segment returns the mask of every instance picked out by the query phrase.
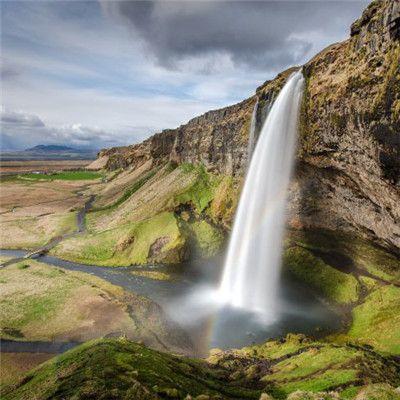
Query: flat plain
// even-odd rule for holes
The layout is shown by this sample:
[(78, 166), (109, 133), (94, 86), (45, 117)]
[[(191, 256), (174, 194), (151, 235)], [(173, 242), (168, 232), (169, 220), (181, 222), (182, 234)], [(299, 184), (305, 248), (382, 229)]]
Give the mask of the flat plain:
[(41, 172), (52, 172), (73, 169), (80, 169), (85, 167), (90, 164), (94, 160), (0, 160), (0, 176), (10, 175), (40, 171)]

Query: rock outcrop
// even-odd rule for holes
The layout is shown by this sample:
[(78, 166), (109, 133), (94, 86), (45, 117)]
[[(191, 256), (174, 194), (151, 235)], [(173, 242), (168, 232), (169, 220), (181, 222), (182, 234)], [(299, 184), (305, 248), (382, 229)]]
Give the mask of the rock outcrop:
[[(328, 47), (302, 67), (307, 81), (302, 108), (297, 170), (290, 189), (290, 226), (299, 229), (327, 229), (351, 232), (376, 241), (395, 253), (400, 253), (400, 129), (400, 8), (398, 0), (373, 1), (351, 28), (351, 36), (348, 40)], [(219, 110), (209, 112), (176, 129), (163, 131), (139, 144), (102, 151), (99, 156), (107, 159), (107, 169), (136, 168), (151, 160), (154, 165), (162, 165), (168, 162), (202, 164), (212, 173), (242, 177), (246, 168), (249, 127), (253, 108), (258, 99), (255, 130), (259, 132), (271, 105), (288, 77), (296, 68), (291, 68), (259, 87), (254, 96), (238, 104)]]

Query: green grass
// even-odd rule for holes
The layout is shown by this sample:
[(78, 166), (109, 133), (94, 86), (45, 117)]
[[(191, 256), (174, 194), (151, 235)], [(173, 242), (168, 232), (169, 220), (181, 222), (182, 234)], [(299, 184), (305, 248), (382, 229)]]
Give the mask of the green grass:
[(279, 386), (278, 393), (283, 394), (288, 394), (298, 390), (303, 390), (313, 392), (327, 391), (331, 388), (334, 388), (344, 384), (355, 381), (357, 377), (357, 370), (347, 369), (340, 370), (334, 369), (330, 369), (315, 377), (309, 379), (305, 379), (301, 381), (292, 382), (283, 384), (284, 385)]
[(91, 180), (103, 178), (103, 174), (98, 172), (93, 171), (77, 170), (72, 171), (65, 171), (48, 174), (42, 173), (34, 174), (36, 173), (29, 173), (18, 175), (18, 179), (29, 180), (67, 180), (71, 181), (80, 180)]
[(136, 192), (147, 182), (158, 172), (159, 168), (155, 168), (143, 175), (136, 181), (127, 189), (124, 191), (123, 195), (119, 198), (113, 203), (109, 205), (102, 207), (95, 207), (90, 211), (93, 212), (111, 210), (116, 208), (127, 200)]
[(304, 248), (295, 246), (286, 250), (284, 254), (284, 265), (295, 277), (311, 286), (315, 290), (330, 300), (340, 304), (347, 304), (356, 302), (359, 295), (360, 286), (357, 280), (353, 275), (344, 273), (326, 264), (320, 259), (314, 256), (311, 252)]
[[(259, 345), (250, 346), (237, 350), (232, 350), (227, 353), (214, 350), (209, 360), (212, 364), (232, 370), (236, 380), (242, 380), (250, 377), (253, 381), (264, 382), (276, 399), (285, 399), (288, 394), (297, 390), (316, 392), (331, 390), (341, 390), (342, 385), (353, 387), (353, 393), (358, 391), (365, 384), (373, 382), (386, 382), (395, 386), (400, 383), (399, 369), (400, 365), (389, 358), (382, 357), (378, 354), (360, 347), (327, 343), (322, 341), (316, 341), (299, 334), (290, 334), (279, 340), (271, 340)], [(257, 367), (259, 359), (262, 365), (268, 365), (268, 369)], [(306, 399), (315, 397), (303, 397)]]
[(352, 313), (353, 317), (353, 321), (348, 334), (350, 338), (373, 346), (377, 350), (394, 354), (400, 354), (400, 288), (391, 285), (377, 289), (367, 296), (364, 303), (354, 308)]
[(0, 315), (0, 328), (7, 328), (6, 332), (11, 331), (22, 332), (29, 337), (30, 333), (39, 338), (50, 338), (51, 332), (44, 333), (43, 329), (57, 313), (68, 297), (72, 290), (80, 285), (80, 281), (70, 276), (66, 276), (61, 270), (39, 264), (34, 261), (30, 261), (29, 269), (24, 267), (28, 264), (22, 262), (18, 264), (9, 266), (0, 272), (0, 276), (6, 281), (1, 284), (5, 295), (0, 295), (0, 307), (2, 311)]
[[(71, 238), (64, 241), (51, 251), (56, 255), (69, 260), (89, 264), (93, 264), (107, 266), (119, 266), (138, 265), (145, 264), (149, 262), (161, 262), (174, 264), (180, 262), (180, 255), (185, 243), (176, 219), (173, 213), (169, 212), (163, 212), (151, 218), (135, 223), (131, 223), (98, 233), (88, 233), (77, 238)], [(162, 246), (158, 253), (150, 258), (150, 250), (152, 245), (160, 238), (165, 240), (166, 243)]]
[(267, 358), (273, 360), (283, 357), (302, 349), (305, 349), (316, 344), (316, 343), (307, 338), (301, 334), (288, 334), (283, 340), (279, 341), (270, 340), (262, 344), (246, 347), (240, 350), (240, 353), (249, 356), (260, 358)]
[(174, 197), (174, 205), (190, 203), (193, 204), (198, 214), (201, 214), (209, 205), (213, 199), (215, 190), (220, 182), (221, 178), (208, 173), (205, 169), (203, 165), (183, 164), (179, 167), (184, 172), (188, 174), (195, 174), (195, 179), (191, 185), (183, 191)]
[[(345, 399), (353, 399), (359, 390), (371, 390), (373, 385), (377, 393), (394, 393), (389, 384), (395, 387), (399, 384), (399, 365), (393, 360), (387, 359), (367, 350), (318, 342), (313, 342), (300, 335), (291, 335), (282, 341), (274, 341), (271, 347), (289, 342), (298, 344), (298, 351), (306, 341), (310, 347), (305, 352), (289, 353), (281, 359), (272, 360), (268, 358), (245, 353), (250, 349), (215, 353), (210, 364), (203, 360), (177, 356), (152, 350), (142, 345), (123, 339), (104, 339), (88, 342), (45, 363), (30, 372), (12, 386), (3, 388), (3, 400), (36, 398), (60, 400), (66, 398), (81, 400), (91, 398), (102, 400), (111, 399), (184, 399), (201, 395), (209, 396), (214, 399), (259, 399), (261, 392), (273, 394), (275, 399), (286, 399), (287, 395), (298, 390), (310, 391), (309, 395), (305, 394), (297, 399), (315, 399), (312, 393), (334, 390), (340, 391), (344, 388)], [(381, 382), (378, 389), (375, 384), (364, 389), (363, 385)], [(318, 398), (330, 398), (322, 394)]]
[(31, 372), (13, 386), (5, 387), (2, 393), (4, 400), (34, 399), (33, 398), (60, 400), (68, 398), (78, 400), (91, 398), (100, 400), (113, 399), (131, 399), (154, 400), (159, 398), (172, 399), (170, 398), (183, 399), (189, 394), (193, 396), (204, 395), (222, 395), (224, 399), (258, 399), (261, 391), (237, 387), (233, 384), (226, 384), (226, 372), (208, 367), (206, 363), (198, 360), (192, 360), (158, 352), (135, 343), (124, 340), (98, 340), (89, 342), (74, 349), (43, 364)]
[[(309, 376), (331, 365), (337, 369), (341, 367), (342, 364), (354, 358), (360, 354), (357, 351), (349, 348), (341, 348), (326, 346), (319, 348), (311, 348), (306, 351), (282, 361), (275, 365), (274, 365), (272, 374), (266, 376), (264, 380), (267, 381), (281, 382), (291, 380), (295, 380)], [(322, 390), (324, 388), (318, 388), (318, 390)]]
[(289, 232), (289, 239), (300, 246), (311, 250), (328, 251), (341, 254), (346, 256), (360, 269), (365, 271), (375, 277), (391, 282), (396, 282), (400, 283), (400, 262), (398, 258), (384, 249), (370, 242), (350, 234), (335, 231), (321, 230), (311, 230), (297, 231), (293, 230)]

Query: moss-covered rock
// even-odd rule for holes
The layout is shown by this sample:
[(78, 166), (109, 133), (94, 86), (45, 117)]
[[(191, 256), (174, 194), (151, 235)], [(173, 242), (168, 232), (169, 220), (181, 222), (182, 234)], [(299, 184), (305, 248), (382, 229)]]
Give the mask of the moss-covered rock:
[(358, 299), (360, 290), (360, 286), (357, 280), (353, 275), (344, 273), (323, 262), (323, 260), (315, 256), (308, 250), (304, 248), (296, 246), (286, 250), (284, 256), (284, 265), (294, 276), (311, 286), (315, 290), (331, 301), (341, 304), (355, 303)]
[(216, 255), (220, 249), (224, 238), (221, 232), (205, 220), (196, 221), (189, 225), (193, 233), (200, 256), (205, 257), (210, 257)]

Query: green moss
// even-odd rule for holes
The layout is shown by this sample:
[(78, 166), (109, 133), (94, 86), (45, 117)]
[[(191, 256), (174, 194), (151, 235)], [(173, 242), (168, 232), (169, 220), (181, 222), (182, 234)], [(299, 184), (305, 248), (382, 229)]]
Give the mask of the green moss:
[[(343, 347), (344, 348), (325, 346), (320, 348), (312, 347), (306, 351), (280, 362), (273, 367), (272, 374), (265, 376), (264, 381), (270, 381), (279, 382), (295, 380), (313, 375), (317, 372), (322, 370), (328, 366), (335, 366), (335, 369), (341, 369), (343, 363), (347, 362), (358, 355), (359, 353), (355, 350)], [(315, 388), (315, 390), (322, 390), (325, 388)]]
[(5, 387), (2, 393), (4, 400), (34, 398), (60, 400), (66, 398), (80, 399), (95, 398), (100, 400), (111, 399), (150, 399), (169, 398), (184, 399), (187, 395), (196, 396), (203, 394), (213, 396), (219, 395), (226, 399), (258, 399), (261, 391), (241, 388), (233, 384), (227, 385), (226, 380), (226, 374), (218, 369), (211, 369), (202, 361), (192, 360), (158, 352), (135, 343), (124, 340), (98, 340), (87, 343), (45, 363), (31, 372), (13, 386)]
[[(394, 360), (383, 357), (372, 351), (361, 347), (345, 345), (340, 345), (311, 340), (303, 335), (288, 335), (285, 339), (270, 341), (266, 343), (224, 353), (220, 351), (213, 351), (209, 361), (218, 366), (232, 371), (231, 378), (240, 380), (244, 377), (266, 384), (269, 392), (277, 399), (285, 399), (288, 394), (298, 390), (306, 390), (315, 393), (322, 391), (340, 390), (344, 387), (353, 387), (353, 394), (364, 384), (372, 382), (385, 382), (396, 385), (399, 383), (399, 364)], [(314, 399), (310, 394), (309, 398)]]
[(336, 369), (328, 369), (328, 370), (319, 375), (303, 381), (286, 383), (279, 387), (279, 393), (288, 394), (297, 390), (303, 390), (315, 392), (323, 391), (343, 385), (356, 380), (357, 378), (357, 370), (347, 369), (338, 370)]
[(378, 289), (368, 295), (363, 303), (352, 310), (353, 321), (347, 336), (360, 342), (369, 344), (378, 350), (395, 354), (400, 354), (400, 288), (393, 286), (386, 286)]
[(202, 257), (210, 257), (216, 254), (221, 247), (223, 240), (223, 236), (220, 231), (204, 220), (200, 221), (197, 221), (190, 224), (190, 227), (194, 235), (197, 247)]
[(279, 386), (279, 392), (287, 394), (291, 393), (297, 390), (306, 390), (314, 392), (318, 392), (332, 389), (356, 380), (357, 376), (357, 371), (350, 369), (344, 369), (340, 370), (334, 369), (329, 369), (322, 374), (309, 379), (306, 379), (300, 382), (292, 382), (284, 384), (281, 386)]
[(239, 197), (239, 191), (233, 177), (228, 176), (224, 176), (215, 190), (213, 199), (209, 208), (208, 214), (214, 222), (221, 224), (226, 227), (230, 226), (235, 212)]
[(359, 279), (360, 281), (366, 289), (368, 291), (370, 291), (374, 289), (378, 286), (378, 282), (374, 279), (366, 276), (360, 276)]
[(192, 203), (193, 204), (198, 214), (204, 211), (206, 207), (208, 207), (214, 196), (214, 192), (221, 178), (212, 175), (206, 171), (203, 165), (182, 164), (179, 168), (184, 172), (188, 174), (195, 174), (195, 178), (190, 186), (186, 188), (181, 192), (174, 196), (174, 205)]
[(394, 255), (372, 243), (355, 236), (341, 232), (324, 230), (313, 230), (297, 231), (291, 230), (288, 236), (290, 241), (298, 245), (307, 249), (335, 253), (347, 257), (350, 262), (358, 268), (375, 277), (391, 282), (400, 282), (400, 262)]
[(340, 398), (344, 400), (351, 400), (355, 398), (360, 389), (360, 387), (351, 385), (343, 390), (340, 394)]
[[(51, 251), (52, 253), (66, 259), (82, 263), (109, 266), (121, 266), (146, 264), (150, 261), (156, 262), (177, 263), (181, 261), (180, 257), (185, 244), (185, 239), (181, 232), (173, 212), (163, 212), (151, 218), (135, 223), (130, 223), (99, 233), (88, 233), (77, 238), (71, 238), (64, 241)], [(163, 243), (156, 253), (151, 254), (151, 248), (159, 240)]]
[(344, 273), (326, 264), (320, 259), (314, 256), (311, 252), (306, 249), (296, 246), (286, 250), (284, 256), (284, 265), (294, 276), (306, 283), (330, 300), (340, 304), (347, 304), (357, 301), (359, 294), (359, 284), (357, 280), (353, 275)]
[(260, 358), (266, 358), (274, 360), (288, 355), (309, 347), (315, 345), (315, 343), (301, 334), (289, 334), (282, 340), (277, 341), (275, 340), (271, 340), (259, 345), (257, 345), (246, 347), (240, 350), (240, 354)]

